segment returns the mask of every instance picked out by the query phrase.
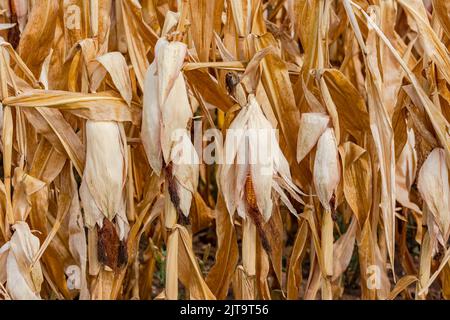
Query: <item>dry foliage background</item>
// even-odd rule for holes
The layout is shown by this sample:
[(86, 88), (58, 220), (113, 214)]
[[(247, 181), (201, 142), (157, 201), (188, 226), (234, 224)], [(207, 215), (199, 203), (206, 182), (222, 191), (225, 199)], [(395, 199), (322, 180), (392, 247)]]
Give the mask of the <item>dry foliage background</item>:
[[(2, 177), (0, 187), (0, 298), (7, 299), (376, 299), (411, 299), (450, 298), (450, 202), (449, 197), (450, 135), (450, 1), (444, 0), (219, 0), (0, 0), (0, 72)], [(193, 150), (194, 120), (201, 120), (203, 130), (215, 128), (226, 134), (228, 128), (275, 128), (279, 130), (277, 158), (270, 163), (274, 175), (260, 175), (257, 164), (176, 164), (173, 157), (183, 157)], [(172, 132), (181, 129), (185, 139), (177, 152), (169, 139)], [(219, 139), (217, 154), (233, 156), (240, 152)], [(243, 144), (244, 152), (265, 147), (258, 143)]]

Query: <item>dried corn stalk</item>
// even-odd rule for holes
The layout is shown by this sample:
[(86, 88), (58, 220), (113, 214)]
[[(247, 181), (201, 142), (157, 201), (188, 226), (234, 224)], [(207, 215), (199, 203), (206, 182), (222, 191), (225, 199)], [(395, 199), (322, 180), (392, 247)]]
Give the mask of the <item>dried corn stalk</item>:
[[(174, 0), (63, 0), (0, 0), (0, 148), (2, 163), (0, 181), (0, 299), (339, 299), (343, 297), (370, 299), (431, 299), (450, 296), (450, 205), (449, 201), (450, 137), (450, 58), (448, 47), (450, 32), (450, 6), (446, 0), (353, 1), (315, 0), (302, 1)], [(348, 289), (349, 280), (360, 292)]]

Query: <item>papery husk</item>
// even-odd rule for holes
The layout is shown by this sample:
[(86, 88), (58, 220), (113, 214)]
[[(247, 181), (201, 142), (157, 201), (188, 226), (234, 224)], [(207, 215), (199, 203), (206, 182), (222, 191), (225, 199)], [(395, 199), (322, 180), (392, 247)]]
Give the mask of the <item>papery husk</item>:
[[(285, 202), (292, 213), (297, 213), (283, 192), (282, 187), (292, 195), (301, 193), (292, 181), (287, 161), (280, 149), (271, 125), (264, 115), (254, 96), (249, 95), (249, 105), (242, 109), (231, 124), (225, 141), (224, 156), (224, 164), (221, 168), (221, 177), (220, 181), (228, 211), (232, 215), (237, 209), (239, 216), (246, 217), (245, 210), (242, 201), (242, 191), (247, 174), (251, 175), (258, 208), (266, 222), (270, 217), (272, 212), (271, 188), (281, 195), (281, 199)], [(280, 177), (279, 181), (284, 183), (280, 186), (275, 177)], [(246, 138), (250, 142), (246, 145)]]
[(184, 44), (177, 42), (170, 42), (163, 38), (159, 40), (155, 49), (155, 60), (148, 69), (146, 74), (143, 107), (143, 115), (141, 135), (149, 162), (155, 172), (160, 175), (163, 158), (166, 164), (170, 162), (171, 150), (177, 130), (182, 130), (186, 129), (188, 120), (192, 117), (192, 113), (181, 68), (186, 52), (186, 48)]
[(446, 244), (450, 234), (450, 190), (448, 170), (445, 161), (445, 155), (444, 150), (440, 148), (435, 148), (429, 155), (419, 171), (417, 183), (418, 189), (428, 208), (435, 222), (439, 228), (440, 235), (438, 238), (443, 246)]
[(38, 238), (32, 234), (27, 223), (23, 222), (18, 222), (13, 226), (14, 232), (9, 243), (10, 247), (6, 263), (6, 287), (11, 298), (17, 300), (40, 300), (40, 290), (44, 279), (40, 263), (34, 263), (34, 258), (38, 251), (40, 246)]
[(450, 99), (450, 4), (445, 0), (334, 1), (330, 0), (163, 0), (63, 0), (0, 0), (0, 119), (2, 169), (0, 173), (0, 299), (49, 299), (66, 300), (109, 299), (309, 299), (444, 299), (450, 297), (449, 237)]
[(302, 161), (305, 156), (310, 152), (321, 136), (327, 127), (329, 122), (329, 118), (327, 115), (318, 113), (303, 113), (301, 117), (297, 143), (297, 160), (298, 162)]
[(104, 217), (111, 221), (117, 216), (121, 240), (126, 236), (128, 223), (124, 211), (124, 189), (126, 180), (127, 168), (127, 159), (126, 140), (124, 132), (120, 124), (113, 122), (104, 122), (88, 121), (86, 124), (87, 147), (86, 166), (84, 171), (82, 184), (80, 190), (80, 196), (84, 207), (86, 225), (92, 229), (96, 224), (102, 227)]
[(317, 144), (317, 149), (314, 164), (314, 184), (320, 201), (325, 210), (330, 211), (335, 209), (333, 204), (329, 203), (335, 192), (340, 179), (341, 171), (339, 163), (339, 155), (333, 129), (327, 128), (320, 137)]

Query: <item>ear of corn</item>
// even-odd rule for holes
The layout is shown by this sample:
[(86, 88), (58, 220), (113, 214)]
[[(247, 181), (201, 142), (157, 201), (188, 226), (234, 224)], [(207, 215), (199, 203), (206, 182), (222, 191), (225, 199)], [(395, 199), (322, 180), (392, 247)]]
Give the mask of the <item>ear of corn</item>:
[(432, 222), (431, 228), (438, 227), (439, 231), (438, 236), (439, 240), (444, 246), (449, 237), (450, 219), (450, 194), (448, 181), (448, 171), (445, 164), (445, 156), (443, 150), (440, 148), (435, 148), (429, 155), (423, 164), (418, 177), (418, 188), (426, 204), (428, 210), (431, 215), (430, 217)]
[(62, 1), (0, 0), (0, 124), (2, 169), (0, 173), (0, 299), (425, 299), (450, 298), (450, 176), (450, 57), (447, 46), (450, 38), (450, 6), (448, 0), (332, 0), (284, 1), (162, 0), (156, 1), (68, 0)]
[(14, 233), (10, 240), (0, 249), (3, 255), (7, 255), (6, 260), (6, 275), (7, 291), (12, 299), (36, 300), (41, 299), (40, 294), (41, 286), (43, 282), (43, 275), (40, 263), (35, 264), (33, 260), (39, 249), (39, 239), (31, 233), (28, 225), (24, 222), (19, 222), (13, 226)]

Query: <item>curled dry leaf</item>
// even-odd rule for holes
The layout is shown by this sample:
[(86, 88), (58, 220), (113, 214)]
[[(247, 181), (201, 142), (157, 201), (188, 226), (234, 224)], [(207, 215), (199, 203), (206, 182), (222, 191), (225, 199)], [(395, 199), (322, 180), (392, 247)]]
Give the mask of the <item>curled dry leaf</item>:
[(125, 59), (121, 53), (117, 52), (111, 52), (96, 58), (108, 72), (110, 74), (113, 81), (125, 102), (130, 106), (132, 98), (132, 94), (131, 81), (129, 75), (128, 67)]
[(343, 167), (343, 188), (345, 199), (356, 216), (359, 224), (363, 225), (369, 215), (372, 202), (371, 177), (371, 165), (369, 155), (364, 149), (351, 142), (345, 142), (339, 149), (341, 156)]

